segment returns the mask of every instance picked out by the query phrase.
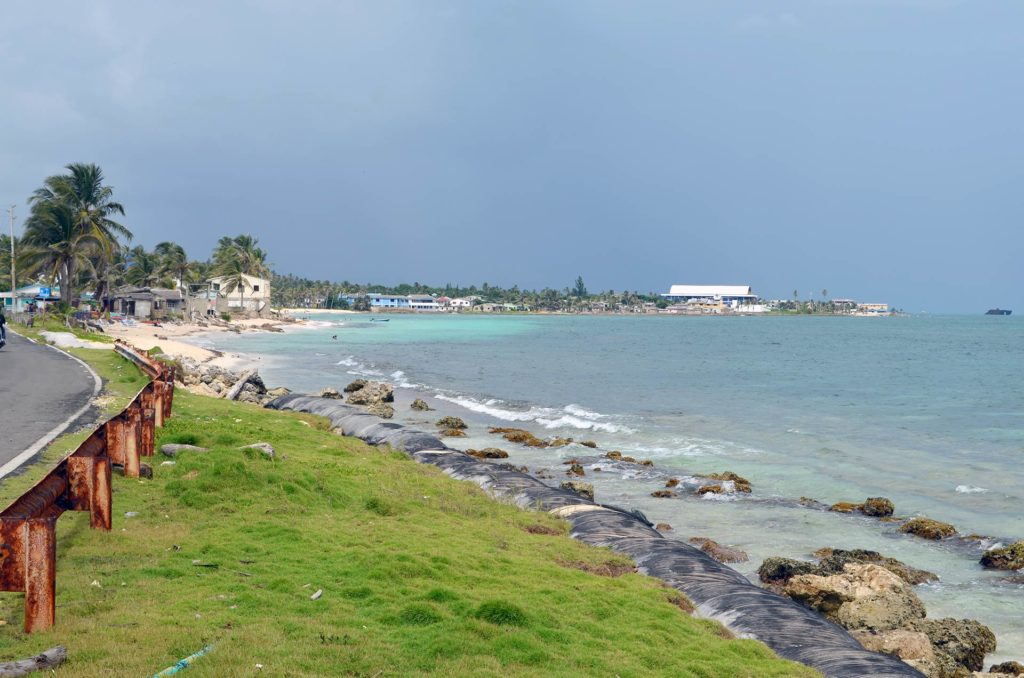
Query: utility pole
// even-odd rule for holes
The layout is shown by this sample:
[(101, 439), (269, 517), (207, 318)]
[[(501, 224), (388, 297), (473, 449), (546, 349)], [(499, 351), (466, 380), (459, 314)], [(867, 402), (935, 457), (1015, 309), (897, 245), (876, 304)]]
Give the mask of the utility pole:
[(11, 294), (12, 316), (17, 312), (16, 291), (15, 249), (14, 240), (15, 205), (11, 204), (9, 208), (10, 236), (11, 254), (10, 274), (11, 278)]

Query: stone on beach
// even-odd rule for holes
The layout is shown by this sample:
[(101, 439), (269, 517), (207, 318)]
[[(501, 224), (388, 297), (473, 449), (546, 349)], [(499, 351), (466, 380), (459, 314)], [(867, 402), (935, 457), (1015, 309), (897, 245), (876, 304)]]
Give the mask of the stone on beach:
[(924, 517), (918, 517), (910, 520), (902, 525), (900, 529), (901, 532), (911, 534), (925, 539), (934, 540), (939, 540), (956, 535), (956, 529), (950, 524)]
[(989, 550), (982, 555), (980, 562), (982, 566), (989, 569), (1008, 570), (1017, 570), (1024, 569), (1024, 540), (1020, 540), (1008, 546)]
[(451, 416), (446, 416), (439, 419), (435, 424), (438, 428), (447, 429), (464, 429), (468, 428), (467, 424), (459, 417)]
[(366, 382), (362, 388), (350, 393), (347, 399), (348, 403), (354, 405), (370, 405), (380, 403), (390, 403), (394, 401), (393, 388), (390, 384), (379, 382)]
[(726, 488), (725, 482), (731, 482), (735, 492), (749, 493), (752, 492), (752, 486), (749, 480), (731, 471), (726, 471), (721, 473), (715, 473), (711, 474), (707, 477), (713, 480), (723, 481), (722, 486)]
[(410, 409), (418, 411), (429, 411), (432, 409), (424, 400), (420, 398), (415, 398), (410, 405)]
[(264, 442), (259, 442), (244, 446), (238, 449), (245, 450), (255, 450), (261, 453), (268, 459), (275, 459), (275, 449), (271, 444)]
[(789, 581), (792, 577), (803, 574), (812, 574), (817, 572), (817, 564), (812, 562), (804, 561), (781, 557), (768, 557), (762, 563), (758, 570), (758, 574), (761, 581), (770, 585), (782, 585)]
[(538, 438), (530, 432), (523, 429), (503, 427), (491, 427), (488, 431), (492, 434), (499, 434), (509, 442), (519, 443), (531, 447), (548, 447), (548, 443)]
[(932, 661), (935, 657), (935, 652), (927, 635), (923, 632), (904, 629), (894, 629), (885, 631), (857, 630), (851, 631), (851, 635), (867, 649), (872, 651), (895, 656), (905, 661), (911, 662), (922, 661)]
[(189, 444), (179, 444), (170, 443), (160, 446), (161, 453), (169, 457), (175, 457), (178, 453), (183, 451), (202, 452), (207, 452), (209, 448), (205, 448)]
[(823, 576), (812, 574), (802, 574), (791, 578), (784, 588), (785, 595), (821, 613), (847, 629), (891, 630), (903, 626), (906, 622), (925, 617), (925, 607), (907, 582), (882, 567), (870, 564), (847, 564), (841, 574)]
[(989, 628), (977, 621), (950, 618), (940, 619), (918, 619), (909, 621), (904, 628), (925, 633), (931, 642), (935, 652), (939, 675), (950, 676), (965, 675), (958, 670), (962, 667), (970, 671), (981, 671), (984, 665), (984, 656), (996, 649), (996, 637)]
[(445, 429), (439, 432), (440, 437), (464, 437), (467, 435), (464, 430), (456, 428), (448, 428), (450, 429)]
[(738, 548), (723, 545), (709, 538), (703, 537), (692, 537), (688, 541), (715, 560), (722, 563), (731, 563), (746, 562), (749, 558), (747, 553)]
[(840, 573), (847, 563), (871, 564), (880, 566), (913, 585), (936, 581), (940, 578), (933, 573), (913, 567), (896, 559), (884, 556), (876, 551), (857, 549), (849, 550), (825, 548), (817, 550), (814, 555), (822, 559), (813, 573), (824, 575)]
[(990, 667), (990, 673), (1017, 676), (1024, 675), (1024, 664), (1016, 661), (1007, 661)]
[(474, 449), (468, 449), (464, 452), (469, 455), (477, 458), (486, 459), (491, 459), (508, 458), (509, 456), (507, 452), (498, 448), (490, 447), (478, 450)]
[(366, 413), (386, 419), (391, 419), (394, 415), (394, 409), (391, 404), (383, 402), (369, 404), (366, 408)]
[(579, 481), (565, 481), (561, 483), (560, 487), (576, 493), (585, 498), (593, 501), (595, 496), (593, 484)]
[(566, 471), (567, 475), (584, 476), (585, 474), (584, 467), (580, 464), (576, 463), (570, 465), (570, 468)]
[(677, 493), (670, 490), (658, 490), (651, 493), (651, 496), (655, 498), (673, 498), (679, 495)]
[(330, 387), (325, 387), (320, 390), (319, 395), (321, 398), (332, 399), (342, 399), (342, 395), (340, 394), (336, 388)]
[(360, 390), (367, 385), (368, 381), (364, 379), (357, 379), (347, 385), (343, 389), (344, 393), (352, 393)]

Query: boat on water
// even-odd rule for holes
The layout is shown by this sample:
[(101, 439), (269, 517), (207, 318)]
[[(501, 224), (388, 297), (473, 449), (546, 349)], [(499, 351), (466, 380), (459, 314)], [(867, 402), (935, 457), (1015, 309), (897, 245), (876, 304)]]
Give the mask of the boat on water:
[(986, 312), (986, 315), (991, 315), (1008, 316), (1012, 314), (1012, 310), (1003, 309), (995, 308), (996, 309), (991, 309)]
[(388, 322), (391, 320), (388, 318), (372, 318), (371, 317), (370, 322)]

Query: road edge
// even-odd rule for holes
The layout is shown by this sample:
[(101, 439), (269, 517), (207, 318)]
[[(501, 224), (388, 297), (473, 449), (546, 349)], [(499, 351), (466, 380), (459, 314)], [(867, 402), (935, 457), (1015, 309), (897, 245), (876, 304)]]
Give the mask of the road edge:
[[(35, 344), (45, 346), (80, 364), (92, 375), (94, 382), (93, 392), (88, 402), (30, 446), (18, 454), (0, 468), (0, 481), (17, 470), (71, 426), (77, 420), (86, 413), (93, 404), (92, 400), (102, 391), (102, 381), (98, 374), (84, 361), (77, 357), (52, 345), (40, 342), (19, 333), (13, 332), (22, 338)], [(13, 331), (8, 327), (9, 333)]]

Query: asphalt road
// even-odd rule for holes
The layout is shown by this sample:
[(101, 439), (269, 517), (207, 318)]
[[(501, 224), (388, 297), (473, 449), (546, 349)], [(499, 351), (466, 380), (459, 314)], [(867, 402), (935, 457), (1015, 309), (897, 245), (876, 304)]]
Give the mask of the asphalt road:
[(51, 348), (30, 342), (8, 330), (6, 346), (0, 350), (0, 467), (6, 464), (63, 423), (85, 406), (93, 395), (95, 382), (91, 372), (76, 361)]

